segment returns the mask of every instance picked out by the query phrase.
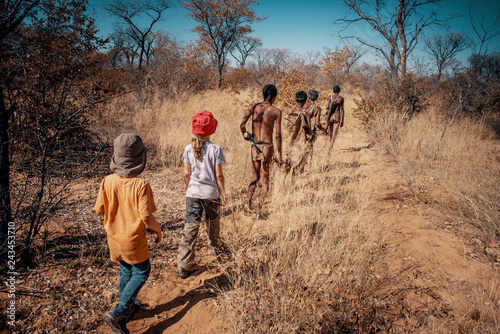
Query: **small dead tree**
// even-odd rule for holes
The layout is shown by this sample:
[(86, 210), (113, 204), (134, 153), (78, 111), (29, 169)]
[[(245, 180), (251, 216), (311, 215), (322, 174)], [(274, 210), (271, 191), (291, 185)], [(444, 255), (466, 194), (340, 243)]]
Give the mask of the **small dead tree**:
[(230, 50), (230, 52), (234, 59), (239, 63), (240, 67), (244, 67), (246, 62), (247, 58), (254, 53), (256, 49), (262, 46), (262, 41), (258, 38), (247, 36), (243, 36), (238, 38), (234, 44), (234, 48)]
[(431, 55), (432, 59), (436, 66), (438, 71), (437, 80), (439, 81), (443, 73), (453, 60), (456, 55), (467, 48), (467, 42), (465, 36), (461, 33), (450, 33), (444, 36), (442, 35), (434, 35), (424, 38), (424, 43), (429, 54)]
[[(141, 69), (144, 62), (149, 63), (152, 48), (151, 48), (154, 26), (161, 20), (164, 12), (173, 6), (173, 0), (105, 0), (102, 7), (112, 15), (118, 17), (121, 21), (117, 23), (117, 30), (114, 34), (124, 34), (128, 36), (122, 39), (131, 39), (136, 43), (138, 68)], [(127, 48), (130, 50), (136, 48)]]

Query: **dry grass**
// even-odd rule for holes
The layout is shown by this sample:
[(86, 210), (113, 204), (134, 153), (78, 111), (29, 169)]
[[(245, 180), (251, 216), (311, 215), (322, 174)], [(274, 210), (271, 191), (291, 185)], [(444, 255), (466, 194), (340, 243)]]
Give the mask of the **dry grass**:
[[(149, 107), (141, 108), (134, 116), (134, 122), (137, 133), (143, 137), (147, 146), (154, 147), (155, 151), (151, 156), (155, 158), (155, 163), (165, 167), (177, 167), (182, 165), (181, 157), (184, 147), (191, 142), (191, 120), (193, 115), (200, 110), (210, 110), (218, 121), (217, 132), (210, 137), (212, 142), (222, 147), (226, 160), (224, 167), (224, 172), (227, 180), (238, 180), (249, 179), (250, 172), (247, 167), (250, 163), (248, 155), (249, 147), (248, 143), (242, 140), (239, 125), (247, 106), (252, 102), (258, 101), (259, 97), (256, 92), (250, 91), (237, 95), (222, 91), (211, 91), (196, 95), (183, 97), (175, 101), (166, 101), (160, 105), (155, 103)], [(234, 186), (229, 183), (229, 187)], [(237, 187), (241, 185), (233, 185)]]
[[(491, 129), (468, 119), (457, 120), (447, 124), (445, 120), (434, 112), (427, 112), (415, 116), (410, 122), (406, 122), (402, 115), (391, 113), (375, 119), (373, 130), (376, 137), (395, 161), (405, 179), (407, 191), (419, 201), (433, 207), (437, 217), (442, 218), (435, 222), (437, 226), (449, 228), (463, 237), (465, 243), (475, 248), (478, 254), (485, 254), (492, 267), (491, 281), (486, 284), (478, 284), (468, 282), (445, 284), (453, 309), (454, 319), (445, 319), (425, 325), (426, 330), (432, 332), (446, 332), (446, 328), (440, 327), (446, 322), (451, 323), (459, 333), (497, 333), (500, 328), (498, 286), (499, 288), (498, 265), (500, 257), (499, 237), (500, 233), (500, 173), (499, 146)], [(473, 278), (476, 273), (469, 273)]]
[(392, 113), (378, 118), (375, 123), (374, 131), (389, 153), (396, 159), (411, 192), (424, 202), (437, 204), (443, 213), (451, 217), (454, 221), (470, 223), (482, 231), (482, 239), (487, 244), (496, 243), (500, 232), (500, 187), (498, 186), (500, 178), (499, 157), (500, 147), (494, 137), (494, 133), (486, 127), (467, 119), (459, 120), (448, 124), (437, 114), (430, 112), (416, 115), (410, 122), (405, 122), (402, 116)]
[[(327, 161), (317, 161), (315, 166), (325, 168), (304, 173), (292, 182), (277, 171), (273, 181), (272, 200), (267, 220), (259, 222), (247, 233), (230, 241), (234, 244), (235, 263), (229, 272), (234, 288), (225, 295), (224, 303), (229, 314), (229, 332), (272, 333), (353, 331), (371, 332), (376, 331), (381, 323), (377, 313), (374, 293), (380, 281), (375, 272), (378, 262), (381, 238), (376, 228), (372, 226), (366, 209), (370, 203), (372, 189), (368, 180), (360, 182), (344, 164), (327, 165)], [(246, 221), (239, 212), (236, 221), (240, 223)]]

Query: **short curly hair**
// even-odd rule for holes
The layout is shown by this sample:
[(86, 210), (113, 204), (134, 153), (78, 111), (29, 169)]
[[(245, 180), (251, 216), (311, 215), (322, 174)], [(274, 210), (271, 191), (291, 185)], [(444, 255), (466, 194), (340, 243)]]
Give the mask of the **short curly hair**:
[(298, 91), (295, 96), (296, 103), (297, 102), (305, 102), (307, 99), (307, 93), (304, 91)]
[(311, 89), (310, 91), (309, 89), (308, 95), (311, 100), (314, 101), (319, 97), (319, 94), (317, 90)]

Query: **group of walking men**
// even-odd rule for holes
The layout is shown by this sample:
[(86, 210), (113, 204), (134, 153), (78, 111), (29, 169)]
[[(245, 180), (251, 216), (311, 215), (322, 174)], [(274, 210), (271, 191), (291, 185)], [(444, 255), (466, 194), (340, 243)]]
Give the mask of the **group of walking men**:
[[(307, 93), (303, 91), (297, 92), (295, 96), (296, 104), (286, 109), (283, 116), (281, 110), (273, 105), (277, 96), (277, 89), (272, 83), (263, 87), (263, 101), (251, 104), (246, 111), (240, 126), (241, 132), (246, 140), (250, 141), (252, 145), (251, 151), (253, 175), (248, 189), (246, 206), (251, 209), (253, 196), (262, 172), (262, 186), (260, 200), (260, 205), (262, 205), (269, 188), (269, 175), (271, 162), (275, 161), (284, 167), (287, 173), (295, 174), (303, 171), (305, 165), (312, 155), (313, 145), (319, 131), (325, 132), (329, 137), (330, 144), (329, 151), (331, 151), (337, 135), (339, 127), (343, 127), (344, 119), (344, 99), (340, 94), (340, 86), (333, 86), (333, 94), (328, 97), (326, 112), (327, 126), (323, 127), (321, 123), (321, 108), (316, 104), (319, 94), (316, 90), (312, 89)], [(247, 131), (246, 124), (251, 117), (252, 121), (252, 133)], [(275, 129), (277, 157), (273, 157), (275, 149), (273, 142), (273, 133)], [(285, 144), (285, 148), (283, 156), (283, 146), (282, 133)]]

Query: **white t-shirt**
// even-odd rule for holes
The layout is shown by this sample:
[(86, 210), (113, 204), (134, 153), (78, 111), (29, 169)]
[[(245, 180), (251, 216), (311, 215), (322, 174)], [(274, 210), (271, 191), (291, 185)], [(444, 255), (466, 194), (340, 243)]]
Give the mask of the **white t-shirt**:
[(195, 158), (191, 143), (185, 147), (182, 159), (184, 163), (189, 163), (191, 166), (191, 176), (186, 193), (186, 197), (189, 197), (201, 199), (216, 199), (220, 197), (219, 192), (219, 188), (217, 184), (215, 173), (215, 166), (226, 162), (221, 148), (217, 145), (210, 142), (204, 142), (202, 146), (202, 161), (200, 161)]

